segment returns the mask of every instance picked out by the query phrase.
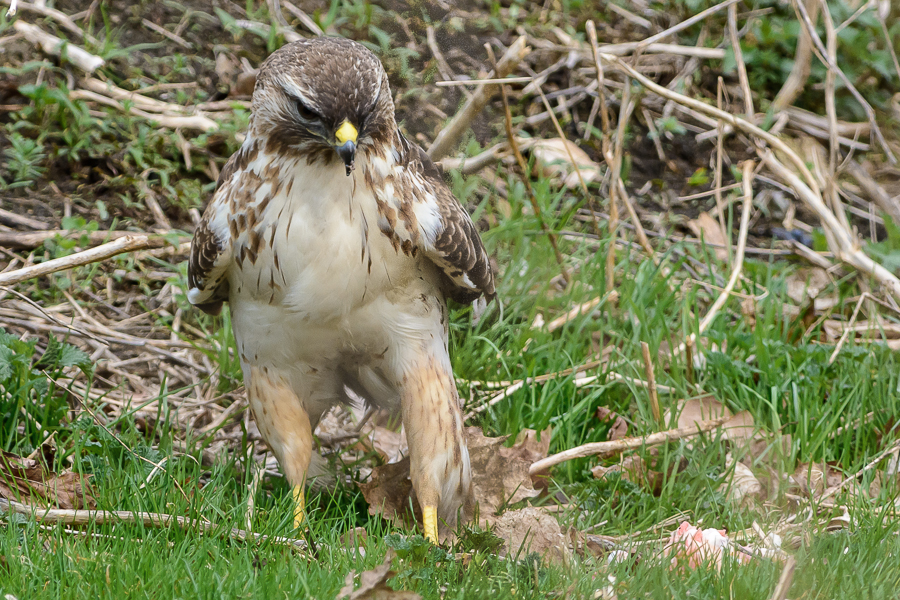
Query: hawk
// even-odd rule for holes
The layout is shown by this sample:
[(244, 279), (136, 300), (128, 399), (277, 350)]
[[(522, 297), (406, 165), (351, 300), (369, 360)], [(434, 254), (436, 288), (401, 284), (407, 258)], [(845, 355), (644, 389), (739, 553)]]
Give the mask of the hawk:
[(218, 314), (226, 301), (230, 303), (232, 323), (250, 406), (264, 440), (274, 453), (293, 488), (295, 526), (304, 520), (304, 485), (312, 451), (312, 430), (329, 407), (349, 401), (351, 391), (372, 406), (400, 412), (408, 440), (412, 484), (422, 511), (425, 536), (437, 544), (438, 517), (451, 524), (469, 496), (471, 476), (460, 405), (448, 352), (448, 298), (464, 303), (490, 301), (496, 294), (490, 261), (470, 216), (460, 205), (425, 152), (398, 131), (388, 77), (379, 59), (359, 43), (331, 37), (292, 42), (272, 54), (260, 67), (252, 99), (252, 114), (246, 139), (222, 170), (216, 190), (193, 237), (188, 271), (189, 301), (209, 314)]

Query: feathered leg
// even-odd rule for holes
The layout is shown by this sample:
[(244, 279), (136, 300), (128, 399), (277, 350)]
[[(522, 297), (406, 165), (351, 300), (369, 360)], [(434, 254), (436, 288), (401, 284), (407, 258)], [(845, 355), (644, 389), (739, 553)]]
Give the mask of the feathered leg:
[(401, 409), (408, 442), (411, 462), (410, 475), (422, 512), (425, 537), (438, 544), (438, 515), (447, 522), (454, 523), (457, 511), (468, 497), (471, 479), (469, 457), (464, 436), (462, 416), (451, 368), (446, 354), (437, 356), (425, 351), (404, 375), (401, 390)]
[(312, 431), (309, 417), (300, 399), (288, 385), (285, 379), (267, 367), (250, 367), (250, 380), (247, 384), (249, 403), (261, 434), (275, 455), (293, 489), (292, 493), (294, 501), (294, 526), (298, 527), (304, 522), (305, 506), (304, 486), (312, 452)]

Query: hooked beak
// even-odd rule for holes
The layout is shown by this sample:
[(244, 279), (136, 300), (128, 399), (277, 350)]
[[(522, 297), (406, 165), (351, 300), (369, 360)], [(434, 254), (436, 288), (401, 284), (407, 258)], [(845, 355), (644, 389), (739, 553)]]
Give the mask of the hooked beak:
[(349, 176), (354, 168), (354, 163), (358, 133), (357, 129), (348, 121), (345, 120), (334, 134), (337, 141), (336, 150), (346, 167), (346, 174)]

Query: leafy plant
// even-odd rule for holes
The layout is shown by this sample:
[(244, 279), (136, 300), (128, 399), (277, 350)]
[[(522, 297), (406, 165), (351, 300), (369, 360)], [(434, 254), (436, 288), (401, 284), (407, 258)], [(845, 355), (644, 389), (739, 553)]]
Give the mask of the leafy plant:
[[(76, 367), (88, 374), (91, 370), (91, 364), (88, 356), (81, 350), (50, 335), (45, 350), (38, 356), (38, 339), (22, 340), (0, 328), (0, 447), (9, 450), (25, 441), (34, 446), (39, 445), (48, 433), (61, 427), (68, 406), (63, 396), (57, 394), (55, 381), (67, 368)], [(20, 425), (24, 430), (24, 437), (18, 431)]]

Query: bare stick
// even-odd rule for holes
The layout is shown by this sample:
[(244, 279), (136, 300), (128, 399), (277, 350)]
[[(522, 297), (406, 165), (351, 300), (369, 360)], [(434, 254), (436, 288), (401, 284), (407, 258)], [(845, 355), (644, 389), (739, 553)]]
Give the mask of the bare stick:
[[(568, 286), (570, 280), (570, 274), (565, 264), (565, 260), (559, 249), (557, 239), (555, 234), (544, 221), (542, 213), (531, 183), (527, 164), (518, 146), (512, 124), (512, 118), (505, 85), (499, 85), (505, 113), (505, 127), (510, 148), (513, 152), (521, 172), (521, 178), (528, 194), (533, 209), (542, 229), (550, 241), (556, 259), (560, 267), (562, 277)], [(493, 62), (494, 56), (490, 46), (486, 44), (487, 51)], [(501, 66), (497, 65), (494, 70), (499, 72)]]
[[(801, 28), (799, 33), (793, 67), (786, 81), (773, 102), (773, 108), (775, 112), (779, 112), (790, 107), (804, 88), (809, 77), (811, 69), (812, 53), (812, 41), (806, 29)], [(817, 18), (819, 4), (818, 0), (805, 0), (807, 8), (814, 22)]]
[[(716, 132), (717, 136), (716, 153), (715, 196), (717, 211), (717, 215), (722, 232), (727, 232), (724, 217), (724, 206), (722, 192), (722, 177), (724, 142), (724, 123), (720, 118), (717, 122)], [(717, 109), (723, 110), (723, 92), (724, 84), (723, 79), (720, 75), (717, 80)], [(732, 259), (731, 252), (731, 246), (729, 243), (726, 249), (727, 258), (730, 264)]]
[(51, 226), (44, 222), (13, 212), (2, 209), (0, 209), (0, 222), (9, 225), (25, 227), (34, 230), (48, 230)]
[[(835, 72), (829, 68), (826, 73), (825, 88), (825, 100), (826, 112), (829, 125), (829, 155), (827, 179), (824, 192), (826, 198), (832, 210), (842, 225), (846, 230), (851, 231), (850, 223), (844, 210), (838, 194), (837, 176), (839, 147), (837, 117), (835, 99)], [(821, 0), (823, 19), (826, 26), (826, 41), (829, 60), (836, 64), (837, 58), (837, 38), (832, 19), (826, 3)]]
[(41, 16), (50, 18), (57, 22), (63, 28), (91, 44), (95, 45), (99, 45), (99, 41), (94, 37), (84, 32), (69, 16), (62, 12), (53, 8), (36, 4), (23, 2), (17, 3), (10, 0), (0, 0), (4, 3), (10, 6), (11, 14), (15, 14), (18, 7), (27, 12), (32, 12)]
[(871, 297), (868, 292), (863, 292), (858, 301), (855, 307), (847, 326), (845, 326), (842, 335), (829, 359), (828, 364), (830, 365), (834, 363), (842, 347), (852, 331), (852, 327), (856, 320), (859, 312), (864, 301), (867, 297)]
[(546, 471), (554, 466), (570, 460), (597, 455), (601, 457), (609, 456), (627, 450), (658, 445), (674, 440), (690, 437), (719, 428), (732, 417), (728, 416), (723, 416), (716, 419), (699, 422), (695, 422), (689, 426), (660, 432), (643, 437), (632, 437), (606, 442), (597, 442), (585, 444), (547, 457), (533, 463), (529, 469), (529, 474), (533, 476)]
[[(216, 525), (207, 521), (162, 513), (123, 511), (83, 510), (71, 510), (44, 508), (23, 504), (12, 500), (0, 499), (0, 507), (5, 508), (12, 512), (35, 518), (39, 523), (60, 523), (72, 525), (107, 524), (115, 524), (119, 523), (132, 524), (140, 523), (146, 527), (163, 528), (174, 526), (186, 530), (198, 529), (202, 531), (214, 533), (221, 529), (222, 525)], [(289, 546), (301, 551), (307, 551), (307, 544), (304, 540), (288, 538), (280, 536), (268, 536), (234, 528), (227, 532), (229, 537), (242, 540), (271, 541), (278, 544)]]
[[(691, 333), (688, 339), (692, 344), (696, 345), (696, 335), (702, 335), (713, 321), (730, 296), (735, 285), (740, 276), (742, 270), (749, 225), (749, 221), (753, 198), (752, 181), (754, 165), (754, 161), (745, 161), (743, 165), (742, 180), (744, 191), (744, 200), (737, 247), (731, 275), (725, 287), (709, 309), (707, 313), (700, 322), (698, 328), (698, 333)], [(672, 353), (680, 353), (685, 351), (687, 344), (687, 340), (675, 349)]]
[[(475, 90), (472, 96), (464, 105), (447, 125), (443, 128), (429, 148), (427, 153), (432, 160), (439, 160), (451, 152), (455, 147), (476, 116), (481, 112), (488, 102), (492, 94), (497, 91), (497, 86), (492, 84), (483, 84)], [(525, 56), (527, 49), (525, 36), (521, 36), (511, 45), (497, 64), (493, 74), (493, 78), (504, 78), (514, 69)]]
[[(598, 87), (598, 99), (601, 117), (601, 150), (604, 156), (610, 152), (608, 134), (610, 127), (609, 117), (605, 99), (604, 73), (599, 54), (596, 31), (593, 21), (587, 21), (586, 28), (592, 50), (592, 56), (595, 64)], [(606, 291), (613, 290), (615, 282), (616, 240), (619, 217), (616, 195), (617, 184), (611, 188), (610, 201), (610, 213), (608, 223), (610, 242), (606, 258)]]
[(582, 315), (587, 314), (594, 310), (597, 306), (606, 301), (614, 303), (618, 300), (618, 293), (613, 291), (601, 296), (577, 305), (573, 308), (563, 315), (549, 322), (547, 329), (548, 332), (553, 332), (572, 320)]
[(785, 562), (781, 575), (775, 589), (770, 597), (770, 600), (786, 600), (788, 592), (793, 580), (795, 571), (796, 561), (793, 556), (788, 555)]
[(829, 69), (834, 71), (864, 110), (872, 127), (872, 131), (881, 146), (883, 151), (892, 164), (896, 164), (897, 160), (887, 143), (877, 123), (877, 118), (873, 109), (837, 64), (829, 60), (827, 50), (816, 32), (815, 28), (803, 3), (795, 0), (794, 6), (799, 14), (804, 25), (812, 40), (814, 46), (820, 54), (819, 58)]
[(828, 490), (818, 499), (818, 502), (822, 502), (838, 493), (841, 490), (852, 482), (856, 481), (861, 475), (875, 467), (878, 463), (886, 457), (900, 450), (900, 440), (897, 440), (890, 446), (880, 453), (871, 461), (860, 470), (852, 476), (845, 479), (839, 484)]
[(726, 1), (711, 7), (676, 25), (664, 31), (643, 40), (638, 44), (638, 48), (642, 49), (651, 44), (667, 38), (704, 20), (709, 16), (718, 12), (738, 2), (740, 0), (726, 0)]
[(701, 334), (711, 324), (719, 310), (725, 304), (742, 272), (743, 262), (749, 225), (750, 212), (752, 207), (753, 191), (752, 187), (753, 171), (755, 165), (754, 161), (744, 161), (742, 179), (744, 195), (744, 200), (737, 246), (732, 273), (724, 289), (700, 323), (699, 328)]
[(760, 138), (774, 148), (782, 152), (789, 158), (791, 163), (804, 178), (810, 187), (817, 195), (821, 196), (818, 184), (806, 165), (805, 161), (783, 141), (776, 136), (737, 116), (723, 110), (718, 109), (698, 100), (660, 86), (640, 73), (625, 62), (615, 56), (601, 55), (603, 59), (615, 64), (647, 89), (665, 98), (673, 100), (682, 106), (686, 106), (696, 111), (717, 119), (721, 119), (733, 127)]
[[(573, 169), (577, 176), (581, 188), (586, 200), (590, 200), (591, 196), (583, 177), (580, 168), (573, 155), (571, 149), (560, 124), (549, 102), (540, 85), (537, 88), (543, 103), (550, 116), (558, 135), (563, 142), (563, 145)], [(594, 233), (599, 238), (601, 234), (595, 211), (589, 211), (592, 217), (591, 221)]]
[(900, 280), (890, 271), (872, 259), (859, 248), (857, 239), (841, 227), (836, 218), (825, 205), (820, 194), (816, 194), (795, 174), (777, 159), (771, 151), (766, 151), (761, 154), (764, 161), (784, 182), (795, 190), (800, 198), (822, 218), (824, 224), (833, 234), (835, 246), (832, 250), (838, 258), (862, 272), (866, 273), (874, 278), (888, 290), (895, 299), (900, 300)]
[(752, 95), (750, 87), (745, 63), (744, 62), (738, 34), (737, 21), (737, 6), (733, 4), (728, 7), (728, 26), (731, 43), (737, 66), (740, 84), (742, 92), (745, 109), (745, 114), (748, 120), (753, 120), (754, 114)]
[(900, 225), (900, 204), (894, 199), (873, 179), (870, 174), (854, 160), (851, 160), (846, 163), (846, 168), (850, 175), (856, 180), (863, 192), (871, 201), (875, 202), (884, 213), (889, 216), (895, 225)]
[(46, 32), (36, 26), (17, 19), (13, 24), (14, 29), (32, 43), (40, 46), (45, 53), (59, 57), (64, 57), (75, 66), (89, 74), (105, 64), (105, 60), (88, 52), (82, 48)]
[(7, 286), (16, 284), (26, 280), (85, 265), (105, 260), (119, 254), (150, 248), (158, 245), (158, 240), (147, 236), (127, 236), (117, 240), (88, 250), (9, 272), (0, 274), (0, 286)]
[(694, 366), (693, 362), (694, 356), (694, 340), (692, 336), (690, 336), (686, 339), (685, 346), (685, 356), (687, 375), (688, 382), (693, 386), (695, 382)]
[(648, 383), (648, 389), (651, 409), (655, 423), (660, 430), (664, 429), (665, 425), (663, 421), (658, 399), (657, 387), (655, 377), (654, 368), (648, 343), (642, 341), (641, 346), (646, 378)]

